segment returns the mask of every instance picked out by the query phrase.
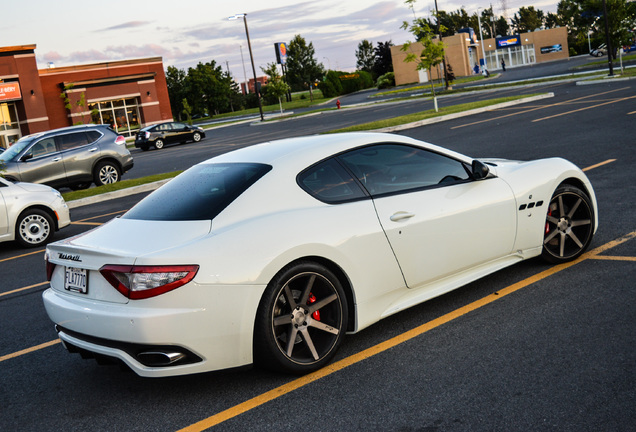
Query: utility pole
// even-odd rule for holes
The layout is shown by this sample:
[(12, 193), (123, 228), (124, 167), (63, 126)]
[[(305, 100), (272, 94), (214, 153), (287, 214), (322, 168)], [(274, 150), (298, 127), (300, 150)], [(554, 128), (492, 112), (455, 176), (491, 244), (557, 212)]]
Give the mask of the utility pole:
[(613, 51), (610, 38), (609, 29), (608, 18), (607, 13), (606, 0), (603, 0), (603, 10), (605, 27), (606, 39), (607, 54), (609, 70), (609, 76), (613, 76)]

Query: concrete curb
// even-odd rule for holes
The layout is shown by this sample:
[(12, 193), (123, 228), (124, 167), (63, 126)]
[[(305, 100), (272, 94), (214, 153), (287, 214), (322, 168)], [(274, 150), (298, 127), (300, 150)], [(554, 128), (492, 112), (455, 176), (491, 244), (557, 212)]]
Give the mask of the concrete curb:
[(435, 123), (441, 122), (494, 110), (513, 106), (524, 103), (531, 102), (547, 98), (554, 97), (554, 93), (551, 92), (546, 94), (534, 96), (528, 98), (500, 103), (489, 106), (456, 113), (443, 116), (435, 117), (406, 124), (377, 129), (373, 130), (373, 132), (393, 132), (400, 131)]

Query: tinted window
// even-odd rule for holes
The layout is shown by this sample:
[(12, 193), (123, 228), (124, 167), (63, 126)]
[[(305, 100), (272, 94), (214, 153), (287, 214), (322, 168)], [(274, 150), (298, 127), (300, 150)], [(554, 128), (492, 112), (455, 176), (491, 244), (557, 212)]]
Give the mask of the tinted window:
[(57, 137), (58, 144), (61, 150), (66, 150), (78, 147), (85, 145), (89, 143), (86, 133), (83, 130), (82, 132), (78, 132), (61, 135)]
[(183, 220), (211, 220), (254, 183), (272, 168), (267, 165), (234, 163), (236, 164), (204, 164), (195, 166), (180, 175), (144, 199), (124, 215), (123, 218), (130, 219), (172, 221)]
[(90, 131), (86, 131), (86, 133), (88, 140), (89, 143), (93, 143), (99, 140), (102, 136), (103, 135), (99, 132), (95, 130), (88, 130)]
[(334, 159), (330, 159), (307, 169), (300, 174), (298, 178), (298, 182), (303, 189), (313, 196), (322, 201), (328, 203), (333, 203), (349, 201), (365, 197), (366, 196), (348, 172)]
[(46, 138), (39, 141), (33, 145), (27, 153), (27, 155), (31, 155), (35, 158), (46, 155), (54, 153), (57, 151), (55, 144), (54, 138)]
[(388, 194), (434, 186), (451, 184), (471, 179), (463, 163), (439, 154), (415, 147), (393, 144), (366, 147), (340, 155), (339, 159), (357, 176), (359, 180), (372, 195)]

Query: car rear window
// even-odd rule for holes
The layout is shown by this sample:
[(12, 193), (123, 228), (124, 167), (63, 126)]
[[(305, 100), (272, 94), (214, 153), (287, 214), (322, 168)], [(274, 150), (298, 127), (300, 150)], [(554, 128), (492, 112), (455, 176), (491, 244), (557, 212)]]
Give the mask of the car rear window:
[(166, 221), (205, 220), (212, 220), (234, 200), (271, 169), (270, 165), (247, 163), (230, 163), (226, 164), (201, 164), (191, 168), (145, 198), (121, 217), (128, 219)]

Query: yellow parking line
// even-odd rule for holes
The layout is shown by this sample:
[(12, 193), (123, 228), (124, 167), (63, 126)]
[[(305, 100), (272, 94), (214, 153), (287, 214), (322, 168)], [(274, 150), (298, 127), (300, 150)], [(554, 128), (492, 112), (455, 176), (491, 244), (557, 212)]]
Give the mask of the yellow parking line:
[(93, 222), (81, 222), (77, 221), (79, 222), (71, 222), (72, 225), (81, 225), (98, 226), (103, 225), (103, 223)]
[(495, 301), (505, 296), (579, 263), (587, 259), (592, 258), (605, 251), (636, 237), (636, 230), (629, 234), (586, 253), (576, 260), (555, 266), (485, 297), (422, 325), (358, 353), (327, 366), (315, 372), (294, 380), (251, 399), (182, 429), (178, 432), (187, 432), (202, 431), (262, 405), (268, 402), (352, 365), (412, 339), (446, 323)]
[(631, 97), (620, 98), (606, 102), (577, 109), (575, 110), (565, 112), (550, 116), (533, 120), (531, 122), (537, 122), (558, 117), (590, 109), (595, 108), (606, 105), (623, 101), (631, 99), (636, 98), (636, 96), (629, 96)]
[(582, 171), (588, 171), (601, 166), (611, 163), (616, 161), (616, 159), (610, 159), (605, 161), (582, 169)]
[(59, 339), (56, 339), (27, 349), (10, 354), (2, 356), (0, 356), (0, 362), (14, 358), (35, 351), (52, 346), (61, 342)]
[(594, 256), (596, 257), (591, 257), (591, 259), (603, 260), (620, 261), (625, 261), (636, 262), (636, 257), (618, 256)]
[(44, 252), (45, 250), (46, 249), (42, 249), (40, 250), (39, 250), (31, 252), (24, 254), (11, 257), (3, 259), (0, 260), (0, 263), (3, 262), (32, 255)]
[(11, 291), (0, 293), (0, 297), (23, 291), (29, 289), (37, 287), (48, 284), (48, 282), (42, 282), (36, 284), (16, 289), (15, 289)]
[(565, 101), (552, 104), (545, 105), (540, 107), (521, 111), (514, 113), (483, 120), (470, 123), (462, 125), (451, 127), (451, 129), (456, 129), (469, 126), (492, 121), (516, 115), (524, 114), (530, 112), (541, 109), (546, 108), (557, 106), (570, 104), (576, 101), (587, 99), (601, 95), (618, 91), (620, 91), (630, 88), (626, 87), (624, 88), (611, 90), (604, 92), (592, 95), (585, 96)]

